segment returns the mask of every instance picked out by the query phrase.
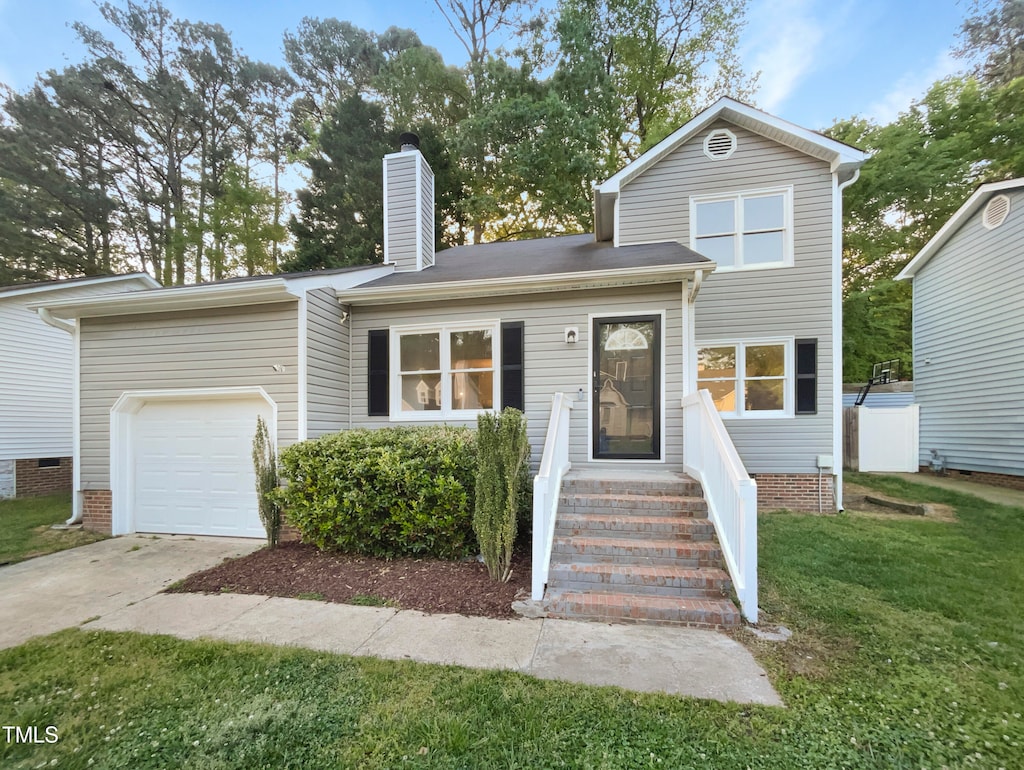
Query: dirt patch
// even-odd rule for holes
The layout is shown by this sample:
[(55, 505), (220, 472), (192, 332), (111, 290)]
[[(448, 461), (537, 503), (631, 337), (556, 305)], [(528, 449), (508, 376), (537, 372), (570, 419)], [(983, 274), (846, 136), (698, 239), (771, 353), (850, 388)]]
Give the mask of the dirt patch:
[(167, 590), (171, 592), (246, 593), (418, 610), (429, 613), (450, 613), (497, 618), (516, 617), (510, 606), (519, 591), (528, 592), (531, 580), (529, 555), (524, 552), (514, 554), (512, 578), (504, 584), (491, 580), (484, 565), (476, 561), (451, 562), (425, 558), (388, 560), (352, 555), (323, 552), (309, 544), (286, 543), (273, 550), (264, 549), (192, 575)]
[(890, 506), (873, 502), (866, 498), (873, 498), (884, 501), (889, 500), (899, 503), (917, 503), (917, 501), (909, 501), (881, 494), (873, 489), (852, 483), (844, 483), (844, 504), (846, 513), (863, 515), (880, 518), (925, 518), (931, 520), (953, 522), (957, 521), (954, 509), (950, 506), (945, 504), (929, 503), (922, 504), (924, 514), (909, 513)]

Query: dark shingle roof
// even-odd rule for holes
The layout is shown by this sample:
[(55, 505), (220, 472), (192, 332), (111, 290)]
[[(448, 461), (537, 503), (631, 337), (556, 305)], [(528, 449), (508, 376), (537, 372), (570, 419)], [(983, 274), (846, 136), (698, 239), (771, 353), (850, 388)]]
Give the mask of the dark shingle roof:
[(520, 241), (499, 242), (451, 248), (436, 254), (434, 266), (425, 270), (398, 272), (365, 284), (361, 288), (380, 288), (464, 281), (471, 281), (634, 268), (639, 267), (697, 265), (711, 261), (676, 241), (616, 247), (609, 241), (596, 241), (591, 233)]

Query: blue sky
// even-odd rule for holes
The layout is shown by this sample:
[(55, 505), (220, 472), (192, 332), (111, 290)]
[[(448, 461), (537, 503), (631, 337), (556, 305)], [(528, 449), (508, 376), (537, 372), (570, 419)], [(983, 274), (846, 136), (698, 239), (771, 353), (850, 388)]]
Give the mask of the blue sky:
[[(741, 37), (741, 58), (748, 72), (761, 70), (760, 89), (754, 100), (759, 107), (810, 129), (825, 128), (837, 118), (858, 114), (888, 123), (932, 82), (963, 67), (950, 53), (968, 4), (961, 0), (749, 0), (747, 26)], [(465, 53), (431, 0), (400, 2), (327, 2), (323, 0), (164, 0), (177, 17), (219, 23), (231, 32), (235, 44), (251, 57), (281, 65), (281, 41), (283, 30), (294, 30), (302, 16), (345, 18), (364, 28), (380, 32), (392, 25), (415, 28), (424, 42), (439, 49), (448, 63), (463, 64)], [(0, 81), (20, 91), (31, 85), (37, 73), (81, 61), (84, 54), (69, 23), (78, 20), (100, 29), (107, 29), (92, 0), (0, 0)]]

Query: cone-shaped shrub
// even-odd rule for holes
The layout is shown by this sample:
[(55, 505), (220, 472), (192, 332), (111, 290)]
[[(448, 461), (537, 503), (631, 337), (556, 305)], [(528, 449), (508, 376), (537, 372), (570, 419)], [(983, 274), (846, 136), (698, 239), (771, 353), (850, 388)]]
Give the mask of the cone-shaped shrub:
[(499, 414), (487, 413), (479, 415), (477, 437), (478, 461), (475, 508), (473, 525), (484, 560), (492, 579), (506, 581), (511, 574), (512, 549), (516, 538), (519, 508), (524, 498), (522, 491), (529, 479), (530, 446), (527, 437), (525, 417), (518, 410), (507, 408)]
[(266, 532), (269, 547), (274, 548), (278, 545), (282, 521), (281, 506), (277, 497), (279, 482), (276, 453), (267, 426), (262, 417), (258, 417), (256, 433), (254, 438), (252, 455), (255, 473), (258, 511)]

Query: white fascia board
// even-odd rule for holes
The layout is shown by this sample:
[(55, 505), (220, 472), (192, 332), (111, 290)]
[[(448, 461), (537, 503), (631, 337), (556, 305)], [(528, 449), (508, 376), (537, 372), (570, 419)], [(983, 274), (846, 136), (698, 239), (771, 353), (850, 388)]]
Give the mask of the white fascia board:
[(451, 299), (475, 297), (491, 297), (512, 294), (520, 294), (653, 284), (681, 281), (696, 270), (714, 271), (716, 263), (707, 262), (673, 266), (662, 265), (638, 268), (615, 269), (536, 276), (527, 276), (467, 281), (457, 281), (419, 285), (356, 288), (337, 292), (339, 300), (355, 305), (404, 303), (436, 299)]
[(284, 277), (259, 281), (220, 285), (212, 284), (149, 290), (41, 303), (29, 307), (34, 310), (44, 306), (54, 317), (67, 319), (85, 317), (112, 316), (197, 309), (269, 303), (296, 299), (298, 295), (291, 291)]
[(144, 289), (154, 289), (161, 288), (161, 284), (146, 273), (135, 273), (126, 275), (106, 276), (83, 280), (74, 280), (67, 282), (54, 282), (43, 285), (29, 285), (22, 288), (11, 288), (0, 292), (0, 301), (11, 297), (39, 293), (60, 291), (87, 286), (92, 286), (104, 284), (125, 283), (140, 283)]
[(355, 287), (394, 273), (394, 264), (376, 264), (364, 266), (360, 269), (330, 274), (319, 274), (315, 273), (298, 277), (281, 276), (287, 283), (290, 291), (297, 295), (313, 289), (322, 288), (330, 288), (338, 290)]
[(919, 271), (968, 219), (976, 213), (993, 193), (1024, 187), (1024, 178), (1016, 178), (1011, 180), (986, 184), (979, 187), (971, 196), (951, 217), (929, 241), (910, 261), (896, 277), (897, 280), (911, 280)]
[(863, 163), (869, 156), (864, 152), (727, 97), (722, 97), (712, 106), (692, 119), (645, 153), (597, 187), (598, 191), (604, 194), (618, 193), (621, 187), (698, 133), (717, 119), (721, 118), (759, 133), (758, 128), (777, 131), (792, 139), (794, 148), (806, 153), (809, 147), (818, 149), (823, 159), (829, 160), (834, 170), (841, 166), (848, 168)]

